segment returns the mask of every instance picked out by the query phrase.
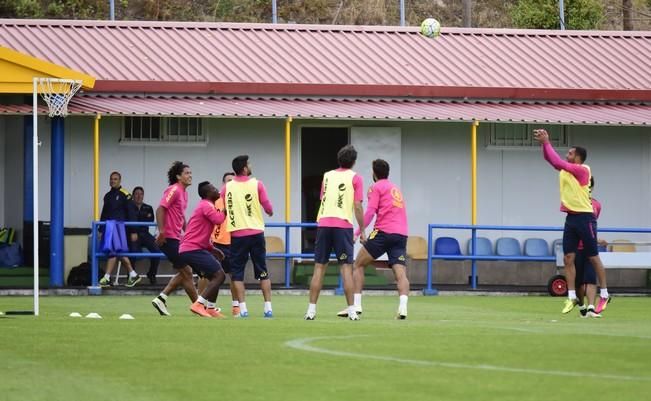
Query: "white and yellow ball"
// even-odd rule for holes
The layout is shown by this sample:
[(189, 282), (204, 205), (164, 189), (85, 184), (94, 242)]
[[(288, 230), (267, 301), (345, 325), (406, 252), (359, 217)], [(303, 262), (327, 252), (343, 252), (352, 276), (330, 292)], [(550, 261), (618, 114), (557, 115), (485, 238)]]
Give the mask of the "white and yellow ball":
[(432, 18), (426, 18), (421, 24), (420, 29), (420, 33), (424, 36), (431, 38), (435, 38), (439, 36), (441, 27), (440, 23), (436, 19)]

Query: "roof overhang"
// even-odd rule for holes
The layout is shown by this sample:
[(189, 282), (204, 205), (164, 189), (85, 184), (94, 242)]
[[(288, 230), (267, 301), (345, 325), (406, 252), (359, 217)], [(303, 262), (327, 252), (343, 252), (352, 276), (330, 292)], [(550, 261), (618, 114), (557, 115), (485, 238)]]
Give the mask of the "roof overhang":
[(95, 84), (95, 78), (84, 73), (42, 60), (20, 52), (4, 47), (0, 46), (0, 80), (0, 93), (10, 93), (14, 94), (23, 93), (33, 93), (33, 77), (54, 78), (82, 80), (82, 88), (87, 89), (93, 88)]
[(391, 97), (436, 98), (475, 99), (550, 100), (602, 101), (651, 102), (651, 90), (628, 90), (601, 88), (546, 88), (500, 87), (452, 86), (361, 84), (328, 84), (249, 82), (177, 82), (155, 81), (106, 81), (98, 80), (93, 91), (107, 93), (133, 93), (200, 94), (229, 95), (254, 94), (262, 96), (309, 96), (313, 97), (324, 96)]
[[(89, 95), (73, 97), (68, 108), (70, 115), (149, 116), (202, 117), (225, 118), (257, 118), (278, 119), (290, 116), (297, 119), (406, 121), (424, 121), (465, 122), (476, 120), (485, 122), (587, 125), (651, 126), (651, 104), (646, 103), (580, 102), (548, 102), (536, 101), (518, 102), (494, 101), (424, 100), (385, 98), (303, 97), (271, 97), (179, 96)], [(31, 114), (31, 105), (0, 105), (0, 115)], [(42, 107), (41, 112), (46, 113), (46, 109)]]

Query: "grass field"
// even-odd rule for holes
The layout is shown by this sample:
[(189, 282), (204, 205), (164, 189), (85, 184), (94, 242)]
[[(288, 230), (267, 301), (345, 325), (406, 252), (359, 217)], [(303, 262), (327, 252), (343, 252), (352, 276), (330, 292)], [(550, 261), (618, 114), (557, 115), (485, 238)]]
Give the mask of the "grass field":
[[(60, 401), (129, 400), (267, 400), (507, 400), (646, 400), (651, 392), (651, 298), (616, 298), (601, 319), (579, 319), (578, 314), (560, 315), (561, 299), (546, 297), (411, 297), (408, 321), (392, 320), (397, 297), (365, 297), (362, 321), (352, 322), (334, 316), (343, 304), (343, 297), (321, 296), (317, 320), (309, 322), (301, 320), (308, 300), (302, 296), (275, 296), (273, 320), (263, 320), (260, 297), (249, 297), (250, 319), (205, 320), (186, 313), (187, 299), (178, 295), (169, 299), (171, 318), (160, 318), (149, 303), (151, 297), (42, 297), (40, 318), (25, 316), (0, 318), (0, 400)], [(0, 310), (30, 309), (31, 297), (0, 297)], [(68, 318), (69, 312), (99, 312), (103, 320)], [(133, 314), (135, 321), (117, 320), (121, 313)]]

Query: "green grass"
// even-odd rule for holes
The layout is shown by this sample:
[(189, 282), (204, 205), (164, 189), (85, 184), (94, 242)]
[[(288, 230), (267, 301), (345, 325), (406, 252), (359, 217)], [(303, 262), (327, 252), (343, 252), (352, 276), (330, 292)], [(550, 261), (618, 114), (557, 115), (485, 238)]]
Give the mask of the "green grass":
[[(592, 400), (646, 400), (651, 389), (651, 298), (616, 298), (601, 320), (578, 318), (578, 314), (560, 315), (561, 299), (542, 297), (411, 297), (409, 320), (392, 320), (397, 297), (365, 297), (363, 319), (355, 323), (333, 316), (343, 305), (343, 297), (321, 296), (317, 320), (310, 322), (301, 320), (307, 304), (306, 296), (275, 296), (273, 321), (261, 319), (261, 298), (249, 296), (249, 320), (218, 320), (197, 318), (186, 311), (187, 301), (182, 295), (170, 298), (171, 318), (160, 318), (149, 304), (150, 297), (101, 297), (41, 297), (42, 317), (21, 316), (0, 318), (0, 399), (37, 401), (142, 400), (355, 400), (556, 400), (581, 398)], [(31, 297), (0, 297), (0, 310), (31, 309)], [(99, 312), (103, 320), (68, 318), (69, 312)], [(123, 321), (117, 319), (121, 313), (131, 313), (137, 320)]]

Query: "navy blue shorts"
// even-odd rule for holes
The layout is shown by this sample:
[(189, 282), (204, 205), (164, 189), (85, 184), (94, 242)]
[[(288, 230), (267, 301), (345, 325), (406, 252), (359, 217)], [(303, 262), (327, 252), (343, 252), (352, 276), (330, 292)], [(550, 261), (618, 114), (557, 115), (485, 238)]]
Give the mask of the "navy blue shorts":
[(398, 265), (406, 265), (406, 252), (407, 236), (399, 234), (389, 234), (379, 230), (373, 230), (370, 234), (367, 241), (363, 246), (374, 259), (379, 258), (382, 254), (387, 253), (389, 266)]
[(585, 254), (583, 250), (579, 250), (576, 254), (575, 263), (576, 273), (576, 277), (575, 284), (577, 288), (584, 284), (591, 284), (596, 285), (597, 281), (596, 272), (592, 264), (589, 259)]
[(322, 227), (318, 227), (317, 231), (315, 249), (315, 262), (319, 264), (325, 264), (329, 261), (331, 252), (333, 249), (337, 259), (340, 264), (352, 264), (354, 250), (353, 243), (353, 228)]
[(224, 259), (221, 261), (221, 265), (225, 273), (231, 273), (231, 267), (230, 260), (231, 256), (230, 245), (219, 244), (217, 243), (213, 243), (213, 246), (218, 249), (222, 251), (224, 255)]
[(179, 256), (179, 245), (180, 241), (176, 239), (166, 238), (165, 243), (160, 247), (160, 251), (165, 254), (167, 258), (172, 264), (174, 269), (180, 269), (187, 265)]
[(217, 259), (207, 250), (194, 250), (192, 251), (180, 253), (180, 257), (186, 265), (188, 265), (195, 271), (202, 273), (203, 276), (210, 279), (215, 273), (222, 269), (221, 265)]
[(563, 235), (563, 250), (565, 254), (576, 253), (578, 248), (579, 241), (583, 242), (585, 255), (589, 257), (598, 255), (597, 232), (596, 220), (592, 213), (575, 213), (577, 214), (568, 213), (566, 219)]
[(264, 233), (254, 235), (241, 237), (231, 237), (230, 256), (230, 261), (231, 279), (234, 281), (243, 281), (245, 266), (250, 256), (254, 269), (254, 275), (257, 280), (262, 280), (269, 279), (266, 263), (266, 246)]

